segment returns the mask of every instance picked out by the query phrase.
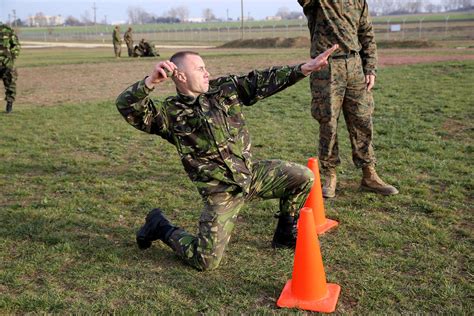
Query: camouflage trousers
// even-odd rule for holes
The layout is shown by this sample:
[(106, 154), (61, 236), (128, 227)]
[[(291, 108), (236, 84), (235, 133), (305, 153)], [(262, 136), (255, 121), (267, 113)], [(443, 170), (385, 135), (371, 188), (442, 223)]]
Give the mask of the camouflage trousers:
[(118, 43), (114, 42), (113, 45), (114, 47), (114, 51), (115, 57), (121, 57), (121, 43)]
[(313, 182), (313, 173), (306, 167), (298, 164), (276, 160), (264, 160), (254, 163), (252, 171), (252, 179), (249, 193), (245, 194), (237, 185), (234, 191), (217, 193), (201, 197), (205, 205), (200, 217), (198, 234), (195, 236), (183, 230), (179, 229), (172, 233), (167, 244), (187, 263), (200, 270), (213, 270), (219, 265), (226, 247), (229, 241), (239, 212), (244, 203), (255, 198), (269, 199), (280, 198), (280, 214), (288, 214), (297, 216), (307, 197)]
[(15, 101), (16, 91), (16, 84), (17, 76), (18, 76), (16, 68), (13, 66), (8, 66), (8, 67), (4, 65), (0, 62), (0, 77), (2, 78), (5, 89), (5, 99), (7, 102), (10, 101), (12, 102)]
[(330, 59), (328, 66), (320, 71), (312, 73), (310, 83), (312, 94), (312, 115), (319, 123), (319, 160), (323, 169), (334, 168), (340, 164), (337, 131), (339, 117), (342, 110), (346, 123), (352, 148), (352, 158), (355, 165), (359, 168), (376, 163), (372, 144), (373, 130), (372, 116), (374, 105), (372, 94), (366, 90), (365, 76), (362, 67), (361, 56), (357, 55), (347, 58)]
[(128, 55), (129, 57), (133, 57), (133, 51), (134, 47), (133, 45), (133, 41), (128, 41), (127, 43), (126, 41)]

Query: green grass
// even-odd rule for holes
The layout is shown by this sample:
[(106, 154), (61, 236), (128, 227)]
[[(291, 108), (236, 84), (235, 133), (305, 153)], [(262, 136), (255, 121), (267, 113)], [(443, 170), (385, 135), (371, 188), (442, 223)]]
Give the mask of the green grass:
[[(200, 211), (199, 196), (183, 171), (174, 148), (158, 138), (136, 131), (124, 122), (111, 100), (95, 104), (72, 104), (50, 107), (19, 107), (10, 115), (0, 115), (0, 208), (0, 313), (32, 313), (209, 314), (287, 314), (295, 311), (277, 309), (275, 303), (285, 283), (291, 276), (293, 257), (292, 251), (274, 251), (269, 246), (275, 224), (276, 201), (257, 201), (246, 206), (241, 212), (237, 226), (219, 269), (213, 272), (198, 272), (182, 264), (167, 247), (159, 243), (143, 253), (136, 248), (133, 236), (151, 207), (162, 206), (172, 221), (191, 231), (195, 230)], [(400, 196), (386, 197), (358, 192), (359, 171), (352, 166), (346, 129), (341, 123), (340, 132), (342, 165), (339, 169), (339, 189), (337, 198), (325, 204), (328, 217), (339, 220), (340, 227), (319, 237), (328, 281), (342, 286), (336, 313), (357, 315), (397, 313), (473, 314), (472, 193), (474, 119), (472, 95), (473, 61), (381, 69), (376, 90), (375, 145), (381, 177), (400, 188)], [(295, 86), (246, 110), (256, 158), (280, 158), (303, 163), (316, 154), (317, 123), (310, 117), (308, 80)]]

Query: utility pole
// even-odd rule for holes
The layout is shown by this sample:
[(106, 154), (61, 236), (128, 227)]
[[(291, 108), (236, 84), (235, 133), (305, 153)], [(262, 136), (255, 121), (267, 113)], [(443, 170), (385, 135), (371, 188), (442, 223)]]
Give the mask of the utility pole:
[(226, 9), (227, 17), (227, 21), (229, 21), (229, 9)]
[(244, 13), (243, 4), (243, 0), (241, 0), (241, 40), (245, 39), (244, 38)]
[(16, 10), (14, 9), (12, 10), (13, 14), (13, 18), (14, 26), (16, 27), (17, 26), (16, 15)]
[(97, 8), (95, 2), (94, 3), (92, 9), (93, 9), (94, 15), (94, 25), (96, 25), (96, 12)]

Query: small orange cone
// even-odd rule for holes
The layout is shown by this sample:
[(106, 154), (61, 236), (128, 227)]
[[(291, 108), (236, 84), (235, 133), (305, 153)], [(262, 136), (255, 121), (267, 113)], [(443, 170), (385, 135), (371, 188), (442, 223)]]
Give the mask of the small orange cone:
[(329, 313), (334, 311), (336, 306), (341, 289), (339, 285), (327, 283), (325, 274), (313, 217), (311, 209), (306, 207), (301, 210), (298, 225), (298, 235), (296, 245), (292, 278), (286, 284), (277, 302), (277, 306), (281, 307), (298, 308), (306, 310)]
[(312, 188), (308, 197), (305, 203), (304, 207), (308, 207), (312, 209), (317, 233), (322, 234), (334, 227), (338, 225), (338, 222), (334, 220), (328, 219), (325, 216), (325, 212), (323, 199), (321, 185), (320, 176), (317, 158), (308, 158), (308, 168), (313, 172), (315, 179)]

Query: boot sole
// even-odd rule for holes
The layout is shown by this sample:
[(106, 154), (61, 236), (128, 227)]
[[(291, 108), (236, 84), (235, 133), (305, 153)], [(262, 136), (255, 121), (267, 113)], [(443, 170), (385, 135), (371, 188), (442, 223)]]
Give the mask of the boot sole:
[(379, 191), (379, 190), (364, 186), (361, 185), (359, 189), (360, 191), (367, 192), (375, 193), (380, 194), (385, 196), (396, 195), (400, 193), (398, 191), (394, 192), (387, 192)]

